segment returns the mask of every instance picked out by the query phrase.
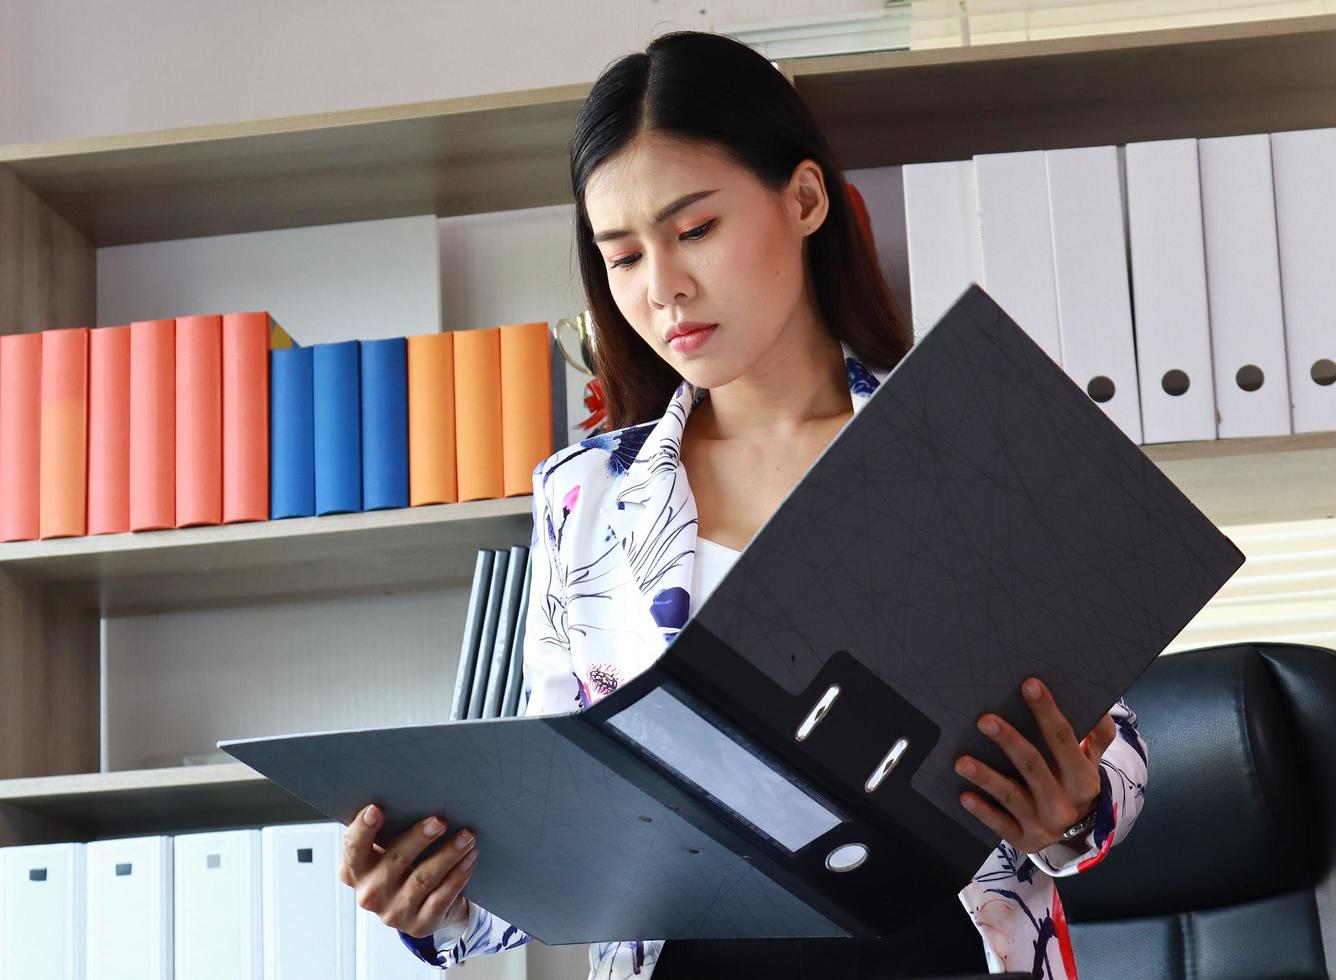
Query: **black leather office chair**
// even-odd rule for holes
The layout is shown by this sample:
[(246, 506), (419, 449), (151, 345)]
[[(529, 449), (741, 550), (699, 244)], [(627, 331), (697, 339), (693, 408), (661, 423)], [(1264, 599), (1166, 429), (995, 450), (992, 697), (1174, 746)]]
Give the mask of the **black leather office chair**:
[(1336, 651), (1294, 644), (1250, 643), (1195, 650), (1159, 658), (1125, 695), (1149, 748), (1145, 805), (1130, 835), (1096, 868), (1057, 882), (1069, 921), (1080, 980), (1179, 980), (1316, 980), (1336, 975)]

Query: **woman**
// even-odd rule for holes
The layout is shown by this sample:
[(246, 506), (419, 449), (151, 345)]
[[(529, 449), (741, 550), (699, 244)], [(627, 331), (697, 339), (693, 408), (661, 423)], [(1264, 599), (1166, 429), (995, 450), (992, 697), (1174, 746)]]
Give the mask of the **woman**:
[[(655, 661), (747, 542), (910, 346), (910, 335), (855, 219), (833, 155), (795, 91), (767, 60), (741, 43), (711, 34), (678, 31), (609, 66), (583, 105), (570, 148), (580, 264), (597, 331), (594, 348), (612, 430), (558, 451), (535, 468), (531, 598), (526, 626), (526, 714), (566, 712), (595, 702)], [(956, 770), (980, 790), (961, 793), (961, 804), (1001, 840), (951, 909), (926, 910), (932, 929), (893, 951), (908, 971), (1031, 971), (1035, 977), (1075, 980), (1076, 968), (1053, 878), (1087, 870), (1127, 834), (1142, 804), (1146, 748), (1123, 701), (1079, 742), (1042, 683), (1029, 703), (1047, 740), (1048, 759), (1004, 720), (988, 714), (979, 721), (1025, 778), (1023, 784), (963, 756)], [(478, 853), (467, 830), (415, 868), (416, 857), (445, 829), (434, 817), (413, 826), (384, 850), (371, 843), (380, 815), (370, 806), (349, 829), (340, 877), (424, 960), (442, 966), (524, 943), (529, 937), (463, 896)], [(675, 944), (644, 940), (591, 945), (591, 978), (646, 977), (664, 952), (665, 971)]]

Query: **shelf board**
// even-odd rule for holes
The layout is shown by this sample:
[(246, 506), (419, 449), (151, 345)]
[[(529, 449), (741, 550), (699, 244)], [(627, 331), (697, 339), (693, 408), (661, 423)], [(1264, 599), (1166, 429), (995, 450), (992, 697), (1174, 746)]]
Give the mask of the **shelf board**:
[(532, 532), (532, 495), (359, 513), (238, 524), (0, 544), (0, 572), (52, 589), (62, 598), (109, 615), (206, 608), (308, 597), (420, 590), (471, 581), (477, 549), (530, 543)]
[[(442, 216), (570, 203), (568, 140), (591, 82), (452, 99), (125, 135), (0, 146), (0, 167), (8, 168), (97, 247), (430, 213)], [(779, 63), (821, 123), (845, 168), (969, 158), (974, 153), (1101, 144), (1190, 136), (1204, 137), (1336, 126), (1336, 14), (1175, 29), (934, 49), (796, 58)]]
[(55, 823), (87, 840), (109, 837), (178, 832), (329, 819), (241, 762), (194, 766), (0, 780), (0, 809), (18, 808), (27, 815)]
[(1216, 525), (1224, 527), (1252, 524), (1336, 517), (1336, 431), (1273, 437), (1236, 438), (1142, 446), (1144, 452)]
[(791, 65), (794, 84), (823, 127), (842, 165), (851, 168), (966, 159), (974, 154), (1098, 145), (1187, 137), (1201, 138), (1336, 126), (1336, 14), (1195, 27), (913, 51), (883, 52), (802, 59)]
[(571, 201), (567, 142), (590, 83), (399, 105), (103, 137), (0, 146), (0, 162), (97, 247), (425, 214), (442, 216), (532, 207)]

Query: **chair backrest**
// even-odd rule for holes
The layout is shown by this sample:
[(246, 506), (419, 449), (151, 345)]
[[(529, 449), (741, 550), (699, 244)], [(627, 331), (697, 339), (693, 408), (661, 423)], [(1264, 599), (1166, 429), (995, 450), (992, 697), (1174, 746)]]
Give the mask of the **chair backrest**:
[(1161, 656), (1125, 695), (1149, 748), (1145, 804), (1129, 836), (1098, 867), (1058, 881), (1081, 980), (1141, 977), (1162, 980), (1265, 980), (1275, 978), (1324, 980), (1336, 973), (1336, 651), (1297, 644), (1245, 643)]

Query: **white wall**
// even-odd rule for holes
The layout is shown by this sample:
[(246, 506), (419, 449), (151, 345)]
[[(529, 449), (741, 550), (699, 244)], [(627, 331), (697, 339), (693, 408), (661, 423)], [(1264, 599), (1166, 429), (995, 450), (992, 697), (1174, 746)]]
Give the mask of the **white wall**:
[(160, 129), (391, 104), (592, 81), (607, 64), (669, 29), (709, 29), (738, 23), (880, 8), (877, 0), (533, 0), (472, 4), (457, 0), (243, 0), (119, 0), (0, 0), (0, 144)]

